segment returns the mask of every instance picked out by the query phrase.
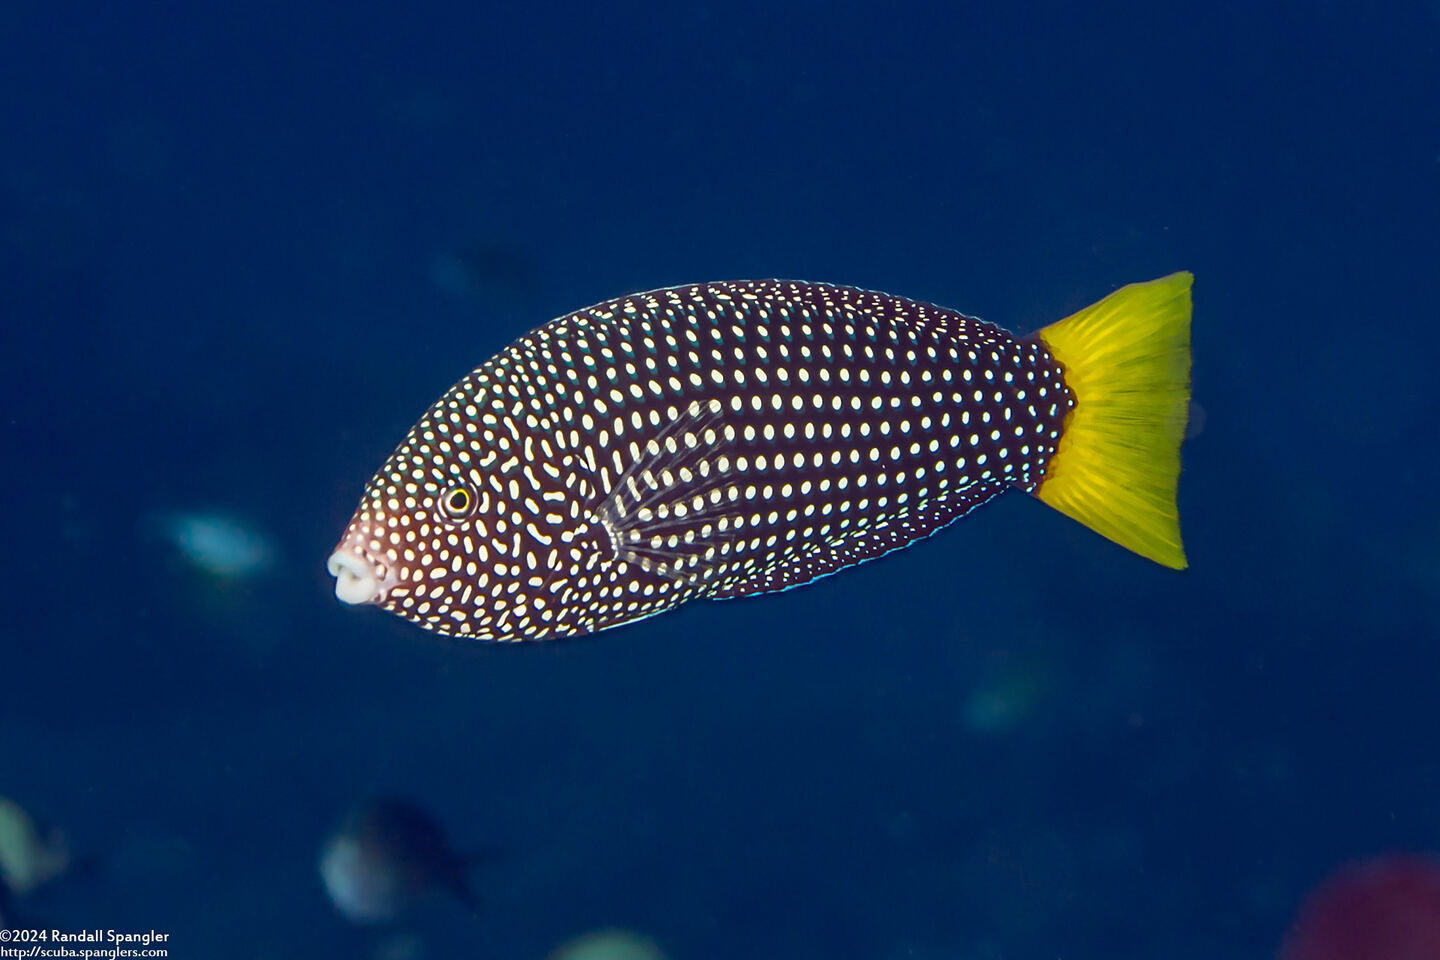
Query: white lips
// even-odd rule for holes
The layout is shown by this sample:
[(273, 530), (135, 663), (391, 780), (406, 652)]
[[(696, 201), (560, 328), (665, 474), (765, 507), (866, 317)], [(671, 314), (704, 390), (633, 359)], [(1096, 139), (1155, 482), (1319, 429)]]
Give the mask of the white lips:
[(327, 561), (327, 571), (336, 578), (335, 593), (339, 600), (348, 604), (360, 604), (373, 603), (382, 599), (381, 584), (374, 569), (355, 553), (343, 548), (335, 551)]

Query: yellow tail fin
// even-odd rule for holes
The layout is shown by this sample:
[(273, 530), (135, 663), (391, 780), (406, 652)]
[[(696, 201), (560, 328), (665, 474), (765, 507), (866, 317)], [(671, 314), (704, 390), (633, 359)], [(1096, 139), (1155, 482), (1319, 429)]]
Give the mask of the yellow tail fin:
[(1128, 285), (1067, 318), (1036, 333), (1064, 369), (1064, 378), (1076, 398), (1055, 454), (1036, 493), (1041, 500), (1124, 547), (1171, 568), (1184, 569), (1187, 565), (1180, 534), (1177, 501), (1180, 447), (1186, 427), (1190, 394), (1191, 273), (1180, 272), (1149, 282)]

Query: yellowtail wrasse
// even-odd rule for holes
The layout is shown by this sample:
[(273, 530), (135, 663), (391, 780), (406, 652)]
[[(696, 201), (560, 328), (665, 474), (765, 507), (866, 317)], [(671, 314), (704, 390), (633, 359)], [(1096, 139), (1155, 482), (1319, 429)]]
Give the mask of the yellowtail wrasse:
[(630, 294), (560, 317), (519, 338), (457, 383), (429, 409), (374, 476), (328, 564), (340, 601), (382, 607), (437, 633), (489, 641), (540, 640), (591, 633), (649, 617), (695, 599), (739, 598), (797, 587), (929, 536), (1009, 489), (1021, 490), (1142, 556), (1174, 569), (1186, 567), (1175, 494), (1190, 394), (1190, 274), (1183, 272), (1122, 288), (1072, 316), (1024, 337), (947, 308), (852, 287), (779, 280), (703, 283)]

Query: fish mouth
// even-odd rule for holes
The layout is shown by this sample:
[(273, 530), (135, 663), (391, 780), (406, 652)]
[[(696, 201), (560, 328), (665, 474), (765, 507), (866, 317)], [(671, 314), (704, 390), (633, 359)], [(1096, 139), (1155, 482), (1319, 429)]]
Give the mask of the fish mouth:
[(396, 581), (380, 566), (374, 563), (352, 549), (342, 546), (329, 557), (326, 565), (328, 573), (336, 578), (335, 595), (342, 602), (353, 605), (376, 604), (383, 602)]

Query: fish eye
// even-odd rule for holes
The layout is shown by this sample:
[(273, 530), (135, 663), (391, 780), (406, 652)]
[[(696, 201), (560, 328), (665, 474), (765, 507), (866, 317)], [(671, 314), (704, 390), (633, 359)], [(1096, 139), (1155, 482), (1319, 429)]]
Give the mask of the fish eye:
[(463, 484), (455, 484), (442, 493), (438, 499), (439, 511), (448, 519), (456, 521), (463, 520), (469, 516), (475, 504), (475, 497), (471, 490)]

